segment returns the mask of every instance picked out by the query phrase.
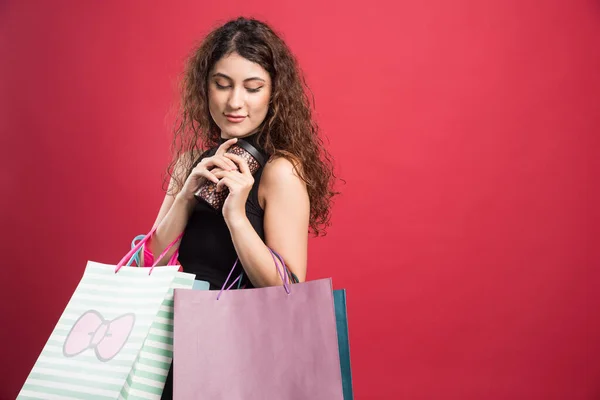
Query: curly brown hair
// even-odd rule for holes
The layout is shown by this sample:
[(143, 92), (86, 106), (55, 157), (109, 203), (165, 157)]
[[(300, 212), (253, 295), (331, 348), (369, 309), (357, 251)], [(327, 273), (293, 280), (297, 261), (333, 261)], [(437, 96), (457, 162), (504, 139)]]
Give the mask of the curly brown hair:
[[(175, 127), (172, 147), (174, 156), (167, 170), (165, 185), (172, 179), (173, 185), (168, 189), (173, 195), (180, 191), (195, 160), (202, 151), (220, 144), (221, 131), (210, 115), (208, 100), (208, 82), (209, 74), (215, 63), (231, 53), (235, 53), (263, 67), (271, 75), (272, 89), (269, 109), (265, 119), (258, 129), (256, 138), (259, 144), (271, 155), (284, 157), (291, 161), (298, 176), (306, 183), (310, 202), (310, 230), (317, 236), (324, 234), (330, 223), (330, 211), (333, 197), (337, 194), (333, 188), (336, 178), (333, 168), (333, 159), (323, 145), (318, 125), (312, 118), (311, 106), (314, 106), (314, 98), (299, 67), (295, 57), (281, 38), (266, 24), (257, 20), (240, 17), (225, 24), (209, 33), (193, 51), (187, 62), (181, 82), (181, 102)], [(174, 174), (176, 166), (188, 174)]]

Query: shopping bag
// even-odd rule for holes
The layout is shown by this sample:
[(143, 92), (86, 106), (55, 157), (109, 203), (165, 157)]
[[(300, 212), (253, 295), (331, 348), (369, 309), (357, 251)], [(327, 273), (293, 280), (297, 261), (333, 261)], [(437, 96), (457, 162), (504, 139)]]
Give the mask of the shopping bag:
[(169, 371), (173, 357), (173, 289), (191, 289), (196, 275), (182, 272), (177, 272), (175, 279), (161, 306), (157, 316), (151, 325), (149, 333), (141, 349), (139, 356), (126, 381), (127, 382), (121, 393), (121, 397), (129, 400), (138, 399), (151, 399), (160, 400)]
[[(346, 289), (338, 289), (333, 291), (338, 343), (344, 400), (353, 400), (353, 395), (352, 378), (348, 326), (346, 300)], [(299, 283), (297, 276), (291, 272), (288, 268), (285, 268), (292, 283)], [(282, 258), (277, 252), (272, 252), (284, 266), (285, 264)]]
[[(277, 261), (277, 267), (284, 282), (283, 286), (240, 290), (202, 291), (175, 289), (174, 295), (174, 399), (290, 399), (339, 400), (343, 397), (331, 279), (323, 279), (292, 285)], [(224, 285), (224, 289), (235, 285), (235, 280), (230, 286)]]
[(196, 280), (195, 279), (192, 289), (195, 290), (209, 290), (210, 286), (210, 283), (206, 281)]
[[(138, 358), (131, 371), (121, 392), (121, 398), (129, 400), (146, 399), (160, 400), (168, 375), (171, 366), (173, 355), (173, 289), (177, 288), (184, 289), (191, 289), (194, 285), (196, 275), (182, 272), (177, 272), (172, 284), (160, 307), (158, 314), (152, 324), (148, 335), (140, 351)], [(176, 250), (167, 265), (172, 265), (176, 264), (178, 252)], [(143, 248), (140, 248), (134, 256), (137, 266), (139, 262)], [(137, 236), (132, 244), (135, 249), (136, 241), (144, 237)], [(181, 234), (175, 241), (181, 239)]]
[(352, 400), (353, 398), (352, 378), (349, 340), (346, 301), (346, 289), (338, 289), (333, 291), (336, 320), (340, 365), (342, 377), (343, 395), (344, 400)]
[(145, 268), (123, 267), (125, 263), (138, 249), (131, 250), (116, 266), (89, 261), (78, 285), (18, 395), (19, 399), (47, 398), (66, 399), (70, 398), (87, 399), (117, 399), (126, 384), (126, 380), (135, 364), (151, 326), (176, 275), (178, 267)]
[[(164, 388), (165, 393), (162, 398), (167, 399), (173, 399), (173, 372), (172, 367), (167, 377)], [(192, 287), (193, 290), (209, 290), (211, 284), (207, 281), (195, 280)]]

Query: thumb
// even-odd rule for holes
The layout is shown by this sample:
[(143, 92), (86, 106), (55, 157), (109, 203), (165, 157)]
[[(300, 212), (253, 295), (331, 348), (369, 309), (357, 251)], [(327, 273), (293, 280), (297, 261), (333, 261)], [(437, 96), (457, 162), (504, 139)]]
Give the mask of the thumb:
[(219, 147), (216, 153), (216, 155), (221, 155), (225, 154), (228, 149), (232, 146), (237, 143), (237, 138), (233, 138), (226, 141), (222, 144)]

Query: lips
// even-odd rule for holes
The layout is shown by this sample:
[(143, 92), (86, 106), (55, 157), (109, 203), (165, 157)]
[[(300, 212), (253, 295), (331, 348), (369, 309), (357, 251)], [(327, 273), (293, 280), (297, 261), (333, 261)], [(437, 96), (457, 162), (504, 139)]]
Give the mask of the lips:
[(247, 117), (245, 116), (240, 116), (230, 115), (226, 115), (226, 117), (230, 122), (237, 123), (241, 122)]

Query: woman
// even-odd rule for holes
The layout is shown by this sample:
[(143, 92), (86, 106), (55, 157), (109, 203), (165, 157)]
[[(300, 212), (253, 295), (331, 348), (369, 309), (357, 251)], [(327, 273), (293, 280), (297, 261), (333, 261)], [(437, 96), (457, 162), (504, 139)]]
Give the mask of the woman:
[[(238, 273), (244, 271), (244, 283), (249, 287), (261, 287), (282, 284), (267, 245), (282, 256), (288, 267), (302, 282), (306, 278), (308, 230), (318, 235), (328, 226), (334, 179), (331, 160), (318, 135), (318, 127), (311, 117), (310, 103), (295, 59), (286, 45), (266, 24), (252, 19), (240, 18), (229, 22), (210, 33), (189, 59), (182, 85), (181, 113), (174, 140), (175, 158), (169, 169), (170, 184), (155, 223), (157, 230), (147, 247), (152, 254), (158, 254), (183, 232), (179, 250), (179, 260), (186, 272), (195, 273), (197, 279), (209, 281), (212, 288), (220, 288), (237, 257), (240, 261)], [(224, 152), (239, 139), (244, 138), (271, 156), (265, 166), (252, 177), (244, 160)], [(230, 192), (220, 213), (195, 198), (194, 193), (206, 179), (217, 183), (219, 188), (226, 187)], [(165, 265), (173, 250), (158, 263)], [(210, 150), (201, 154), (201, 145)]]
[[(246, 287), (263, 287), (283, 284), (268, 247), (280, 254), (291, 272), (301, 281), (305, 280), (307, 269), (307, 244), (309, 230), (319, 236), (329, 224), (334, 178), (331, 159), (318, 135), (318, 126), (312, 119), (309, 99), (295, 59), (285, 43), (266, 24), (252, 19), (238, 18), (211, 32), (194, 52), (188, 62), (183, 80), (181, 112), (174, 139), (175, 157), (169, 168), (168, 190), (155, 222), (157, 229), (148, 244), (146, 263), (162, 251), (183, 232), (179, 248), (179, 259), (184, 271), (196, 274), (196, 279), (208, 281), (211, 289), (221, 289), (236, 259), (240, 261), (233, 276), (243, 273), (242, 284)], [(240, 139), (247, 140), (269, 157), (267, 163), (253, 175), (249, 172), (247, 163), (241, 158), (225, 151)], [(207, 204), (195, 198), (194, 193), (207, 180), (216, 183), (219, 190), (228, 189), (229, 193), (221, 210), (215, 211)], [(165, 265), (175, 250), (170, 250), (158, 264)], [(168, 381), (163, 399), (169, 397), (172, 390)]]

